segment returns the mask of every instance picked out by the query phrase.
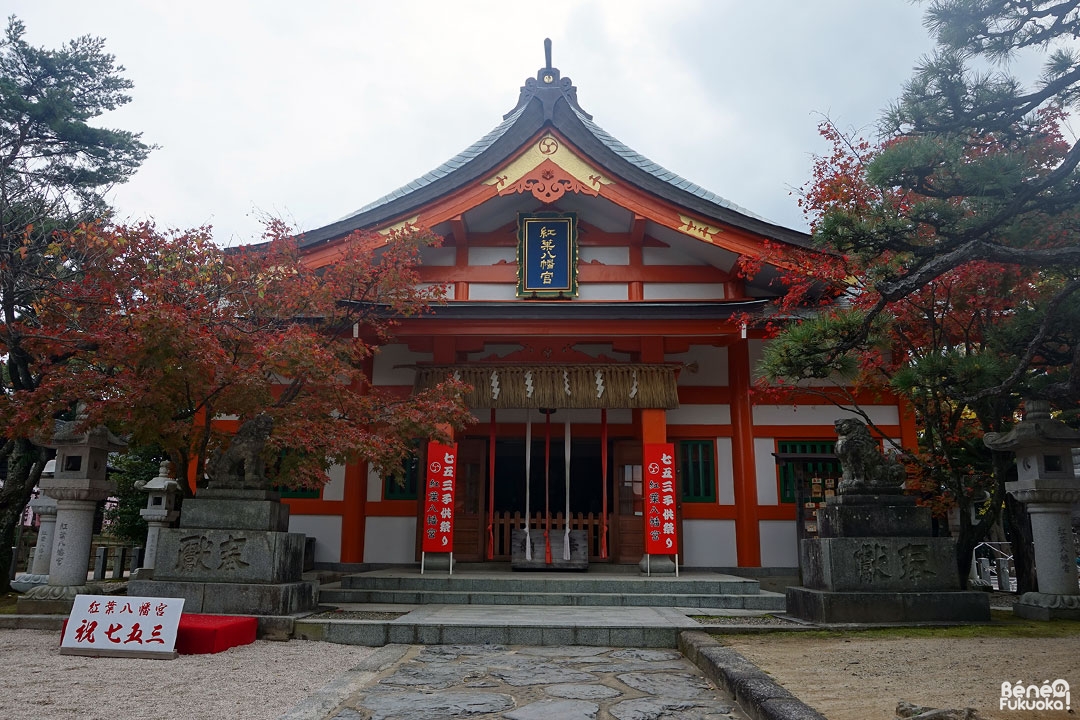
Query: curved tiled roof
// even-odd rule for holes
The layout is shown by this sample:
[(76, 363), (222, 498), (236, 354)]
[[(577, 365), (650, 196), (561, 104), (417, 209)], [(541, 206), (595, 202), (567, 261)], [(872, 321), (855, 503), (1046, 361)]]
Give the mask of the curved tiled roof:
[(425, 204), (483, 178), (484, 174), (495, 170), (545, 127), (556, 129), (606, 171), (676, 204), (703, 215), (784, 242), (805, 245), (810, 238), (804, 233), (778, 225), (668, 170), (625, 145), (595, 123), (577, 102), (577, 90), (568, 78), (561, 78), (558, 70), (549, 66), (539, 70), (536, 78), (528, 78), (520, 91), (518, 102), (496, 127), (463, 151), (433, 170), (333, 223), (305, 234), (304, 244), (309, 246), (328, 241), (357, 229), (375, 226), (396, 218), (407, 217)]
[(665, 168), (630, 148), (595, 123), (590, 116), (575, 105), (571, 105), (575, 114), (586, 128), (601, 142), (618, 155), (633, 165), (680, 190), (719, 206), (762, 221), (769, 222), (767, 219), (748, 210), (692, 182)]
[(409, 194), (434, 182), (461, 168), (484, 152), (510, 128), (516, 123), (525, 107), (520, 107), (506, 117), (503, 122), (470, 146), (433, 170), (403, 186), (345, 216), (343, 220), (362, 214)]

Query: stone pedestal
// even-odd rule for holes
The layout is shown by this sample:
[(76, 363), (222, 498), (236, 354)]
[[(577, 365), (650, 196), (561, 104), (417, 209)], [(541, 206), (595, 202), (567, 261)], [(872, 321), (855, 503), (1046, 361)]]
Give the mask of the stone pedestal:
[(930, 510), (916, 506), (914, 498), (898, 495), (843, 495), (828, 499), (826, 507), (817, 511), (820, 537), (801, 541), (800, 554), (803, 586), (787, 589), (787, 610), (790, 615), (817, 623), (885, 623), (947, 621), (989, 621), (989, 598), (985, 593), (960, 591), (954, 539), (931, 537)]
[(1059, 482), (1040, 480), (1031, 480), (1007, 483), (1006, 489), (1026, 506), (1031, 522), (1039, 592), (1024, 593), (1013, 606), (1016, 615), (1029, 619), (1041, 620), (1062, 619), (1080, 619), (1080, 587), (1072, 537), (1071, 513), (1073, 505), (1080, 500), (1080, 487), (1075, 482), (1067, 486)]
[(673, 555), (653, 555), (645, 554), (639, 562), (639, 568), (642, 574), (656, 575), (675, 574), (676, 568)]
[(159, 545), (159, 539), (161, 531), (168, 528), (171, 523), (167, 521), (147, 519), (147, 537), (145, 543), (145, 552), (141, 566), (138, 570), (146, 572), (140, 573), (140, 577), (147, 578), (151, 577), (156, 563), (156, 555)]
[(62, 495), (57, 500), (56, 531), (47, 583), (32, 588), (17, 600), (18, 612), (29, 614), (61, 614), (69, 612), (76, 595), (99, 592), (96, 585), (87, 583), (90, 559), (89, 555), (92, 539), (93, 521), (97, 501), (106, 497), (106, 491), (93, 499), (69, 499), (70, 494), (94, 495), (88, 491), (62, 492), (53, 489), (45, 491)]
[(1044, 400), (1030, 399), (1025, 401), (1025, 417), (1007, 433), (986, 433), (983, 444), (995, 451), (1016, 453), (1017, 481), (1006, 484), (1006, 490), (1026, 506), (1031, 522), (1039, 592), (1025, 593), (1014, 606), (1014, 613), (1027, 619), (1048, 620), (1057, 618), (1080, 619), (1080, 593), (1071, 523), (1072, 508), (1080, 499), (1080, 483), (1073, 460), (1076, 447), (1080, 446), (1080, 433), (1051, 417), (1049, 403)]
[(23, 594), (35, 586), (47, 584), (49, 575), (56, 518), (56, 502), (53, 498), (43, 497), (36, 498), (30, 502), (30, 506), (37, 517), (39, 522), (37, 540), (32, 556), (32, 562), (27, 573), (19, 574), (11, 584), (12, 589)]
[(47, 497), (40, 497), (30, 502), (31, 507), (39, 519), (39, 523), (37, 540), (33, 563), (30, 572), (36, 575), (48, 575), (51, 563), (57, 512), (57, 504), (54, 499)]
[[(424, 554), (422, 570), (426, 573), (437, 572), (444, 572), (449, 574), (452, 571), (451, 564), (452, 553), (440, 553), (430, 552)], [(456, 566), (456, 560), (453, 564)]]
[(129, 582), (129, 594), (136, 595), (185, 598), (185, 612), (268, 615), (286, 615), (313, 609), (316, 601), (316, 584), (302, 580), (305, 535), (288, 532), (288, 507), (281, 504), (276, 494), (267, 491), (234, 489), (222, 490), (205, 489), (183, 503), (179, 528), (162, 528), (158, 535), (152, 580), (137, 579)]

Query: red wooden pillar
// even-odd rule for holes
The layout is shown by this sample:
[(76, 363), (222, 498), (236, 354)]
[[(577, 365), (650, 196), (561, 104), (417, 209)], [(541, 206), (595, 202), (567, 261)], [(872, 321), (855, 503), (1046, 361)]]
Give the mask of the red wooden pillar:
[[(365, 541), (368, 463), (352, 460), (345, 465), (340, 556), (342, 563), (362, 563), (364, 559)], [(369, 382), (373, 375), (373, 359), (369, 357), (364, 361), (363, 374)], [(361, 392), (367, 392), (370, 386), (365, 382), (357, 389)]]
[(733, 462), (737, 560), (739, 567), (759, 567), (761, 563), (760, 532), (759, 528), (756, 468), (754, 445), (752, 406), (750, 395), (751, 379), (749, 351), (749, 342), (744, 339), (735, 342), (729, 348), (728, 358), (731, 399), (730, 411), (733, 436), (732, 446)]
[(493, 527), (494, 519), (495, 485), (496, 439), (496, 409), (491, 407), (489, 429), (490, 435), (488, 448), (489, 452), (489, 459), (488, 474), (489, 482), (488, 507), (488, 535), (486, 557), (488, 561), (493, 560), (494, 554), (494, 540)]
[(641, 439), (643, 444), (650, 443), (666, 443), (667, 439), (666, 428), (667, 430), (666, 415), (666, 410), (662, 409), (642, 409), (640, 417), (641, 419)]
[(601, 466), (602, 504), (601, 521), (600, 556), (603, 560), (608, 558), (607, 522), (608, 512), (607, 486), (608, 468), (608, 422), (606, 409), (601, 409)]
[(351, 461), (346, 464), (344, 480), (342, 531), (340, 554), (342, 563), (362, 563), (364, 559), (364, 551), (366, 524), (367, 479), (368, 467), (366, 462)]

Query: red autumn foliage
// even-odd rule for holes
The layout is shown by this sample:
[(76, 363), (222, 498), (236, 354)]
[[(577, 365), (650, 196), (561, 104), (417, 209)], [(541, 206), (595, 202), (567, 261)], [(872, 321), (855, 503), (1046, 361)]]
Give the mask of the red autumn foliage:
[[(922, 489), (926, 500), (940, 516), (959, 501), (965, 508), (994, 486), (980, 441), (993, 422), (978, 412), (984, 409), (961, 399), (975, 386), (997, 383), (987, 345), (992, 329), (1009, 319), (1018, 307), (1034, 303), (1044, 290), (1036, 268), (973, 259), (962, 262), (911, 292), (892, 299), (881, 296), (879, 278), (903, 276), (910, 255), (895, 249), (866, 253), (835, 246), (821, 227), (831, 217), (855, 218), (856, 222), (887, 222), (906, 217), (922, 198), (918, 194), (900, 188), (875, 185), (867, 177), (867, 164), (886, 146), (848, 137), (826, 122), (820, 132), (831, 145), (831, 153), (815, 159), (812, 178), (799, 200), (820, 245), (813, 254), (771, 244), (765, 257), (746, 263), (743, 271), (753, 274), (762, 263), (801, 267), (780, 277), (786, 291), (766, 329), (778, 343), (819, 339), (829, 361), (846, 358), (854, 372), (842, 380), (842, 387), (824, 388), (799, 382), (801, 367), (782, 367), (783, 371), (760, 383), (757, 390), (775, 402), (810, 392), (843, 406), (853, 406), (856, 392), (870, 392), (881, 398), (902, 396), (915, 411), (920, 429), (920, 448), (908, 448), (913, 483)], [(1045, 139), (1036, 150), (1052, 156), (1064, 147), (1055, 131), (1057, 117), (1047, 117)], [(916, 227), (913, 237), (930, 249), (938, 239), (931, 226)], [(1001, 149), (991, 140), (973, 146), (972, 152), (989, 155)], [(843, 344), (854, 327), (865, 332), (858, 342)], [(799, 334), (795, 329), (806, 323), (818, 335)], [(1047, 232), (1038, 242), (1052, 246), (1056, 234)], [(858, 320), (874, 313), (878, 319), (859, 328)], [(963, 214), (963, 197), (953, 201)], [(988, 363), (980, 369), (977, 358), (985, 357)], [(798, 357), (798, 348), (791, 349), (789, 357)]]
[(48, 433), (51, 416), (80, 402), (88, 423), (105, 423), (140, 444), (156, 443), (166, 450), (180, 471), (201, 478), (210, 452), (229, 442), (229, 418), (242, 422), (265, 412), (275, 420), (266, 450), (276, 485), (317, 487), (326, 481), (327, 463), (363, 457), (386, 471), (399, 466), (414, 437), (444, 437), (447, 428), (460, 428), (471, 419), (460, 398), (462, 387), (451, 379), (437, 389), (401, 398), (370, 388), (370, 367), (379, 344), (391, 336), (397, 318), (423, 312), (442, 297), (441, 288), (422, 289), (417, 271), (419, 247), (438, 240), (414, 228), (387, 236), (357, 233), (336, 245), (334, 262), (322, 268), (310, 268), (288, 228), (270, 222), (262, 244), (225, 250), (214, 244), (208, 229), (165, 233), (149, 224), (115, 228), (85, 227), (57, 243), (57, 250), (78, 257), (82, 272), (60, 285), (38, 308), (40, 321), (31, 348), (47, 371), (37, 392), (7, 398), (6, 414), (21, 428)]

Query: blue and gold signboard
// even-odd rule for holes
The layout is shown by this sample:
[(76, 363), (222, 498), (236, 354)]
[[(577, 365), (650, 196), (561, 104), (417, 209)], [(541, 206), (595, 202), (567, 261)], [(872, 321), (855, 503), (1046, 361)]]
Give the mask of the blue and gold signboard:
[(535, 298), (576, 297), (578, 293), (578, 259), (576, 215), (572, 213), (534, 213), (518, 215), (518, 275), (517, 296)]

